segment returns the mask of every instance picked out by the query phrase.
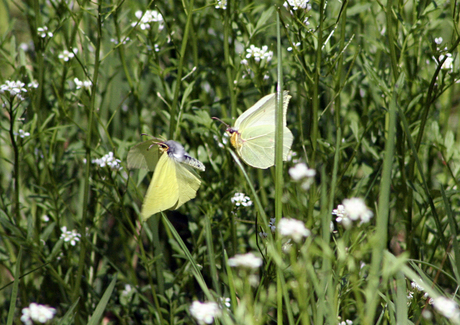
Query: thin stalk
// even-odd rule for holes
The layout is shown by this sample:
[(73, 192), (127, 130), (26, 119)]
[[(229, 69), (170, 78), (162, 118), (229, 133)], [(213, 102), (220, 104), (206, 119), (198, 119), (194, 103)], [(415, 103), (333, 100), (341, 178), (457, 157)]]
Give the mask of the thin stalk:
[(366, 312), (363, 324), (370, 324), (374, 323), (374, 318), (378, 301), (380, 297), (377, 292), (379, 284), (381, 271), (381, 265), (385, 248), (387, 243), (388, 225), (388, 218), (390, 207), (390, 198), (391, 174), (393, 166), (394, 154), (394, 150), (396, 138), (396, 116), (398, 93), (402, 88), (404, 81), (404, 74), (402, 74), (393, 88), (393, 92), (387, 115), (388, 125), (387, 135), (385, 147), (385, 153), (382, 172), (378, 205), (378, 213), (376, 217), (376, 232), (373, 239), (373, 247), (369, 278), (369, 282), (365, 292), (366, 296)]
[(176, 113), (179, 97), (183, 68), (184, 64), (185, 52), (187, 48), (187, 43), (189, 35), (190, 27), (192, 22), (193, 12), (194, 0), (190, 0), (188, 8), (186, 11), (187, 16), (187, 20), (181, 48), (179, 65), (177, 71), (176, 83), (174, 92), (174, 96), (170, 114), (170, 120), (169, 139), (175, 140), (175, 131), (179, 121), (176, 121)]
[[(282, 217), (282, 202), (281, 200), (283, 188), (283, 131), (284, 127), (283, 104), (283, 76), (282, 61), (281, 38), (280, 13), (278, 9), (277, 14), (277, 44), (278, 66), (278, 79), (276, 104), (275, 146), (275, 214), (276, 222), (277, 224)], [(277, 297), (278, 295), (277, 304), (277, 318), (279, 324), (283, 324), (283, 287), (282, 270), (277, 266)], [(277, 250), (280, 255), (281, 253), (281, 245), (280, 241), (277, 241)], [(286, 305), (290, 302), (286, 301)]]
[(85, 166), (84, 188), (84, 192), (82, 206), (82, 212), (80, 232), (82, 236), (80, 256), (79, 261), (80, 261), (75, 280), (74, 290), (72, 294), (72, 301), (75, 302), (79, 299), (79, 293), (81, 285), (81, 281), (86, 264), (85, 259), (88, 242), (85, 238), (86, 229), (88, 221), (88, 212), (90, 185), (90, 170), (92, 135), (94, 119), (94, 112), (96, 108), (96, 103), (97, 85), (100, 62), (101, 41), (102, 35), (102, 6), (100, 2), (98, 6), (97, 15), (97, 32), (94, 65), (93, 83), (92, 84), (87, 132), (86, 145), (86, 161), (88, 162)]

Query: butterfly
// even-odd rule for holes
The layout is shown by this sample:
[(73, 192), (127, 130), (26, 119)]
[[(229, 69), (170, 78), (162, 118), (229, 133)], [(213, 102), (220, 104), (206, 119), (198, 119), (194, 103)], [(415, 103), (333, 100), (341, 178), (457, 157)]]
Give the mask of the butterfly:
[(128, 153), (128, 169), (141, 168), (150, 170), (154, 170), (154, 174), (144, 199), (141, 212), (142, 219), (145, 220), (156, 213), (170, 209), (177, 209), (188, 201), (196, 197), (196, 193), (201, 184), (201, 180), (192, 170), (192, 168), (205, 172), (205, 167), (203, 163), (189, 155), (181, 144), (172, 140), (158, 142), (153, 140), (148, 140), (133, 147)]
[[(226, 132), (230, 135), (230, 139), (238, 154), (246, 164), (256, 168), (265, 169), (274, 165), (275, 161), (275, 123), (276, 93), (272, 93), (264, 97), (238, 117), (233, 127), (227, 126)], [(291, 97), (286, 90), (283, 93), (283, 160), (286, 161), (293, 141), (293, 137), (292, 132), (286, 127), (286, 114), (289, 101)], [(217, 118), (213, 117), (213, 119), (220, 120)]]

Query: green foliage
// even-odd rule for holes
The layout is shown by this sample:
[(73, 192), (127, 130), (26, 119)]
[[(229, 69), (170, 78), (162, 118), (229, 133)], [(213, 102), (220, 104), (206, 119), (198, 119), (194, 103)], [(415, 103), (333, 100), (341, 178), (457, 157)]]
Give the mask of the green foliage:
[[(460, 324), (458, 288), (460, 284), (459, 207), (458, 181), (460, 177), (458, 83), (459, 10), (455, 1), (311, 1), (308, 8), (287, 8), (269, 1), (228, 1), (225, 11), (209, 1), (94, 2), (84, 1), (1, 1), (0, 5), (0, 75), (2, 111), (0, 122), (0, 324), (21, 324), (21, 310), (34, 302), (57, 309), (51, 324), (197, 324), (189, 308), (195, 300), (218, 303), (220, 312), (213, 322), (224, 324), (337, 324), (349, 320), (356, 324)], [(128, 150), (144, 140), (142, 133), (179, 141), (190, 155), (207, 165), (197, 197), (176, 210), (158, 214), (142, 224), (139, 211), (153, 173), (127, 170)], [(217, 117), (229, 124), (262, 97), (277, 90), (278, 77), (292, 97), (287, 111), (287, 125), (294, 135), (291, 160), (264, 171), (243, 164), (233, 150), (222, 126), (210, 117)], [(338, 205), (350, 198), (362, 198), (370, 210), (354, 211), (364, 222), (347, 220)], [(310, 230), (296, 237), (283, 236), (278, 225), (281, 218), (294, 218)], [(234, 255), (251, 252), (262, 259), (261, 267), (231, 267)], [(317, 173), (296, 181), (289, 171), (302, 162)], [(235, 193), (245, 193), (253, 204), (234, 204)], [(446, 308), (452, 303), (451, 313), (432, 304), (430, 297)], [(135, 162), (153, 168), (153, 163)], [(146, 21), (146, 10), (154, 10)]]

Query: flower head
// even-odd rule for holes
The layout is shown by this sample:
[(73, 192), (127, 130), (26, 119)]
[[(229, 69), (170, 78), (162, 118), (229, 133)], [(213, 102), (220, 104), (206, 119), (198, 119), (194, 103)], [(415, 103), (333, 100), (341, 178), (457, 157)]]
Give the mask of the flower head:
[(24, 138), (30, 136), (30, 133), (28, 132), (23, 131), (25, 130), (19, 129), (17, 134), (15, 131), (14, 134), (20, 136), (18, 137)]
[(40, 36), (40, 37), (44, 38), (48, 37), (47, 36), (51, 38), (52, 36), (53, 38), (53, 33), (49, 31), (48, 32), (48, 27), (44, 26), (45, 27), (38, 27), (37, 30)]
[(99, 159), (94, 159), (93, 158), (92, 163), (97, 164), (101, 167), (109, 166), (112, 170), (121, 170), (122, 168), (120, 164), (121, 160), (115, 158), (112, 151), (108, 153), (101, 158)]
[(365, 204), (363, 199), (359, 198), (353, 198), (349, 199), (345, 199), (343, 202), (344, 209), (349, 218), (354, 221), (355, 220), (360, 219), (362, 223), (364, 223), (369, 222), (369, 221), (373, 216), (373, 212), (367, 208)]
[(263, 262), (261, 258), (256, 256), (251, 252), (250, 253), (244, 254), (238, 254), (228, 260), (228, 265), (232, 267), (241, 267), (250, 269), (254, 269), (259, 267), (261, 266)]
[(24, 88), (25, 84), (23, 82), (19, 81), (12, 81), (9, 80), (5, 81), (5, 84), (0, 85), (0, 93), (3, 93), (7, 92), (12, 96), (20, 95), (22, 91), (23, 93), (27, 92), (27, 89)]
[(63, 241), (66, 242), (71, 242), (69, 243), (73, 246), (75, 246), (78, 241), (80, 241), (81, 236), (75, 229), (71, 231), (67, 231), (67, 230), (66, 226), (65, 226), (61, 228), (62, 233), (60, 238), (65, 240)]
[(281, 236), (287, 237), (291, 237), (294, 241), (299, 242), (303, 237), (307, 237), (312, 233), (307, 229), (302, 221), (296, 220), (297, 219), (282, 218), (278, 223), (278, 231)]
[(22, 315), (20, 319), (27, 325), (32, 325), (34, 321), (41, 323), (45, 323), (52, 319), (56, 312), (55, 308), (49, 307), (44, 305), (40, 305), (35, 303), (31, 303), (28, 307), (22, 309)]
[(293, 9), (291, 10), (305, 9), (309, 10), (311, 7), (309, 4), (309, 0), (288, 0), (284, 2), (284, 7), (288, 9), (289, 7)]
[(221, 312), (216, 302), (212, 302), (202, 303), (199, 301), (194, 301), (190, 307), (190, 312), (193, 317), (197, 320), (199, 324), (209, 324), (213, 323), (215, 317), (220, 316)]
[(68, 50), (64, 50), (58, 57), (66, 62), (67, 62), (75, 56), (75, 53), (73, 52), (69, 52)]
[(76, 89), (84, 88), (86, 89), (90, 89), (92, 85), (92, 82), (89, 80), (81, 81), (77, 78), (74, 78), (75, 86), (76, 84)]
[(438, 311), (445, 317), (452, 320), (456, 321), (460, 321), (460, 312), (457, 304), (452, 300), (442, 296), (433, 299), (433, 304)]
[(162, 30), (164, 27), (164, 20), (162, 14), (155, 10), (146, 10), (144, 14), (142, 11), (136, 11), (135, 15), (138, 19), (138, 21), (132, 23), (131, 25), (132, 27), (139, 26), (142, 30), (149, 29), (151, 28), (150, 24), (156, 22), (160, 23), (159, 24), (159, 30)]
[(448, 53), (445, 55), (440, 55), (439, 60), (440, 62), (444, 61), (442, 64), (441, 69), (448, 70), (453, 70), (453, 65), (454, 59), (452, 58), (452, 54)]
[(309, 169), (305, 163), (298, 163), (293, 167), (289, 169), (289, 173), (291, 177), (294, 181), (302, 181), (301, 187), (305, 190), (308, 190), (313, 182), (314, 182), (314, 178), (316, 175), (316, 171), (313, 169)]
[(246, 50), (247, 54), (246, 55), (246, 59), (253, 58), (256, 62), (260, 62), (262, 60), (266, 60), (266, 62), (270, 62), (273, 57), (273, 51), (268, 51), (268, 46), (265, 45), (260, 48), (259, 48), (254, 45), (250, 45), (250, 47)]
[(231, 198), (231, 202), (237, 206), (245, 206), (245, 207), (253, 205), (252, 204), (252, 202), (250, 198), (243, 193), (235, 193), (235, 195)]
[(227, 1), (228, 0), (217, 0), (217, 5), (214, 7), (217, 9), (221, 9), (225, 10), (226, 9)]

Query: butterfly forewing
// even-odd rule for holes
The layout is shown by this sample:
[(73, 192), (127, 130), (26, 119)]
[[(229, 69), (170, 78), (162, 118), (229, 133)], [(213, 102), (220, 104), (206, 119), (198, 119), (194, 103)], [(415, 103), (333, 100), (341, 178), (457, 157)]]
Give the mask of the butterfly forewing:
[(141, 215), (144, 221), (153, 215), (161, 211), (168, 210), (176, 205), (179, 199), (179, 186), (176, 173), (176, 162), (167, 155), (167, 152), (161, 155), (155, 170), (154, 174), (143, 203)]

